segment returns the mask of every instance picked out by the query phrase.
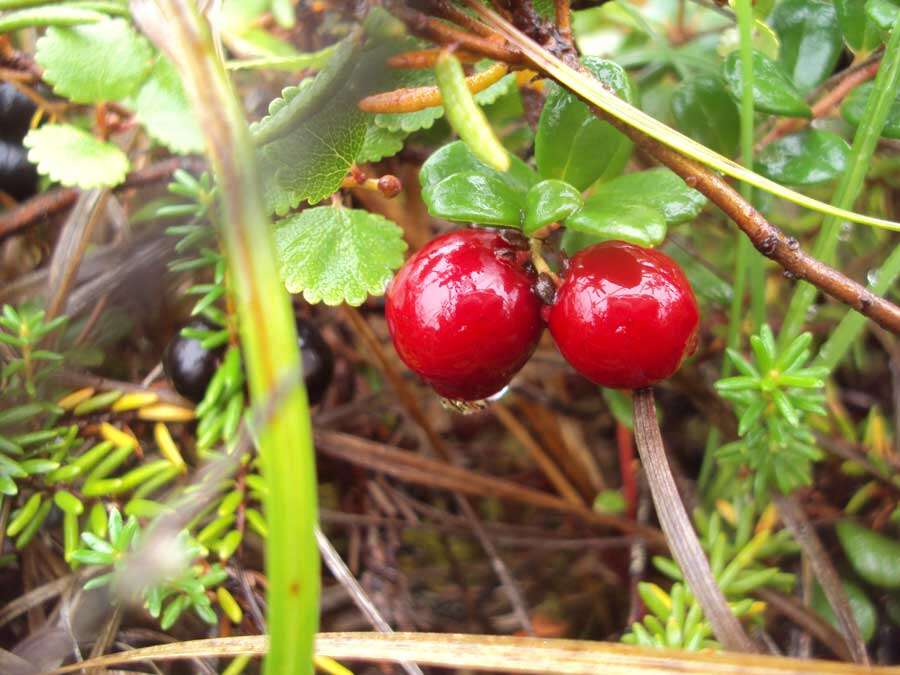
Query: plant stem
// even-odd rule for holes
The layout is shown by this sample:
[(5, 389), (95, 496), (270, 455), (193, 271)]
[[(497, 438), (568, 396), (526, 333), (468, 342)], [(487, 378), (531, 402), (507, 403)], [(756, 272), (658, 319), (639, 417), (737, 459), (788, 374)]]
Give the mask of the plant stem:
[(296, 382), (258, 433), (259, 453), (269, 493), (265, 506), (269, 532), (266, 542), (267, 599), (270, 648), (264, 672), (288, 675), (313, 672), (313, 639), (318, 627), (319, 559), (314, 533), (317, 516), (317, 491), (310, 419), (306, 394), (299, 377), (300, 361), (296, 331), (289, 299), (278, 275), (269, 221), (261, 199), (262, 192), (256, 172), (256, 157), (244, 113), (220, 60), (216, 57), (209, 28), (191, 0), (160, 0), (155, 4), (136, 0), (131, 7), (142, 28), (165, 49), (178, 67), (200, 128), (205, 132), (209, 161), (217, 180), (222, 232), (235, 293), (252, 403), (263, 407), (284, 382)]
[(667, 458), (656, 416), (653, 392), (648, 388), (634, 392), (634, 422), (636, 443), (646, 475), (659, 521), (673, 556), (678, 564), (691, 591), (699, 603), (717, 638), (726, 649), (755, 653), (756, 648), (729, 607), (722, 591), (716, 583), (708, 562), (679, 494)]
[[(844, 317), (821, 348), (815, 365), (825, 366), (831, 371), (837, 367), (854, 341), (858, 338), (866, 324), (865, 316), (851, 310), (846, 313)], [(900, 245), (897, 245), (889, 256), (878, 270), (874, 283), (870, 284), (869, 288), (873, 293), (882, 294), (892, 287), (900, 274)]]
[[(835, 192), (833, 204), (839, 208), (851, 209), (863, 186), (865, 176), (882, 130), (896, 96), (897, 87), (900, 82), (900, 15), (898, 15), (867, 102), (863, 118), (855, 134), (847, 170), (841, 177)], [(817, 288), (805, 282), (800, 282), (793, 295), (779, 335), (779, 346), (784, 347), (799, 333), (817, 293)], [(839, 232), (845, 221), (829, 214), (824, 219), (812, 252), (813, 256), (826, 264), (832, 264), (839, 239)]]

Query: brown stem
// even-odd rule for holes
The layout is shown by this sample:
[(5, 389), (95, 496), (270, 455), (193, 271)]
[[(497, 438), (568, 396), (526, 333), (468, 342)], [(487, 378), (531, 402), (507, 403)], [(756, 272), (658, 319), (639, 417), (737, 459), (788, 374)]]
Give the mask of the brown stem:
[(722, 591), (716, 583), (708, 562), (678, 492), (667, 458), (657, 420), (652, 388), (634, 391), (634, 422), (636, 443), (646, 475), (660, 524), (672, 553), (683, 573), (688, 586), (701, 607), (717, 638), (725, 648), (735, 651), (754, 652), (758, 650), (730, 609)]
[[(875, 77), (881, 62), (881, 58), (849, 73), (837, 83), (835, 87), (822, 96), (812, 107), (812, 119), (816, 119), (827, 115), (854, 89), (861, 84)], [(772, 142), (809, 124), (810, 120), (799, 118), (787, 118), (782, 120), (767, 133), (756, 146), (757, 151)]]
[(805, 514), (793, 497), (777, 495), (772, 497), (781, 517), (812, 566), (813, 572), (821, 587), (838, 621), (838, 625), (854, 662), (868, 666), (869, 660), (859, 627), (854, 617), (846, 594), (838, 574), (815, 531), (811, 526)]
[(556, 23), (562, 38), (569, 44), (573, 44), (573, 38), (571, 24), (571, 17), (570, 4), (569, 0), (555, 0), (555, 15)]
[[(77, 188), (58, 188), (37, 195), (13, 209), (0, 214), (0, 240), (18, 232), (43, 219), (48, 218), (67, 209), (74, 204), (80, 192)], [(202, 161), (194, 157), (171, 158), (129, 173), (123, 183), (114, 189), (119, 191), (165, 180), (178, 168), (194, 170), (203, 166)]]

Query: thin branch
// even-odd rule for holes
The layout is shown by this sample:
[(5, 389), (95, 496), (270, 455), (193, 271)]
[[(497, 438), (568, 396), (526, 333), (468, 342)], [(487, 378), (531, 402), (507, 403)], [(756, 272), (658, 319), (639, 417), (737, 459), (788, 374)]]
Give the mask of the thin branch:
[[(58, 188), (37, 195), (13, 209), (0, 214), (0, 240), (65, 210), (74, 204), (81, 192), (76, 188)], [(118, 192), (168, 179), (174, 171), (180, 168), (188, 170), (197, 170), (205, 164), (196, 157), (168, 159), (129, 173), (122, 184), (113, 189)]]
[(556, 23), (560, 33), (564, 40), (569, 44), (573, 44), (573, 37), (571, 23), (571, 13), (569, 0), (554, 0)]
[(656, 509), (657, 516), (672, 553), (683, 573), (689, 587), (711, 625), (717, 639), (728, 649), (736, 651), (754, 652), (758, 650), (728, 606), (726, 598), (717, 584), (677, 489), (668, 461), (657, 421), (653, 392), (648, 388), (634, 392), (634, 421), (636, 442)]
[(790, 496), (775, 495), (773, 500), (783, 521), (811, 564), (815, 576), (823, 590), (836, 618), (845, 642), (855, 663), (866, 665), (870, 663), (864, 642), (839, 576), (815, 531), (795, 499)]

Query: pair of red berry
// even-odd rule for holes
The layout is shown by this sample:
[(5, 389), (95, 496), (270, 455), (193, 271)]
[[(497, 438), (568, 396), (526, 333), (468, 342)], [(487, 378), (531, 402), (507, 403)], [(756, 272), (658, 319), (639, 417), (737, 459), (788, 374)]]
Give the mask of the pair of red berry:
[[(401, 359), (445, 398), (467, 401), (482, 399), (502, 390), (532, 355), (544, 327), (543, 304), (534, 290), (536, 277), (522, 266), (521, 248), (492, 229), (459, 230), (437, 238), (409, 259), (393, 280), (387, 292), (386, 316), (390, 333)], [(598, 385), (637, 390), (672, 375), (696, 345), (699, 313), (693, 291), (679, 266), (663, 253), (615, 240), (585, 248), (572, 258), (550, 309), (547, 323), (560, 352), (577, 371)]]

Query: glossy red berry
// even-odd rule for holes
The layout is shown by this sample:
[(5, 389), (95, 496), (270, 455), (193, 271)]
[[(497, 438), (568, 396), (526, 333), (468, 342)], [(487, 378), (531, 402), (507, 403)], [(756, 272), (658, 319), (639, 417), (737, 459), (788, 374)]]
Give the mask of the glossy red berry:
[(500, 391), (521, 368), (533, 352), (542, 332), (541, 303), (532, 290), (534, 277), (525, 272), (517, 261), (520, 249), (495, 231), (473, 229), (452, 232), (435, 239), (407, 261), (391, 283), (386, 297), (386, 318), (397, 352), (408, 367), (430, 383), (437, 392), (446, 398), (467, 401), (483, 399)]
[(686, 356), (696, 349), (699, 313), (696, 300), (688, 281), (677, 264), (663, 253), (618, 241), (608, 241), (583, 249), (572, 258), (570, 267), (558, 291), (549, 318), (549, 328), (563, 356), (580, 373), (597, 384), (610, 388), (635, 389), (646, 387), (673, 374)]

